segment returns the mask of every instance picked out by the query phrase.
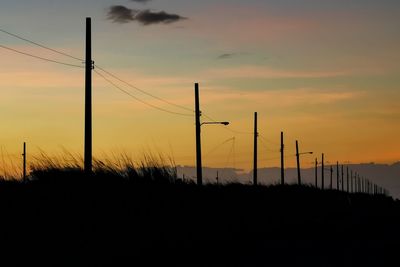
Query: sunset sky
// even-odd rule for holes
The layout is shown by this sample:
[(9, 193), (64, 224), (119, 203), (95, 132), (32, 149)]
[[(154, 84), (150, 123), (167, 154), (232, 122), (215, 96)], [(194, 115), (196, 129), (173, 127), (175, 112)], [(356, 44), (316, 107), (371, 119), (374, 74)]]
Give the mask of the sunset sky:
[[(294, 166), (295, 140), (299, 139), (301, 151), (314, 151), (319, 158), (323, 151), (328, 161), (393, 163), (400, 160), (400, 15), (400, 0), (253, 0), (249, 1), (223, 0), (208, 1), (167, 0), (132, 1), (126, 0), (46, 0), (24, 1), (1, 0), (0, 28), (79, 58), (84, 58), (85, 17), (92, 17), (93, 35), (93, 55), (95, 63), (126, 81), (152, 94), (190, 109), (194, 108), (194, 82), (200, 82), (202, 112), (216, 120), (230, 121), (229, 127), (207, 125), (202, 127), (203, 165), (213, 167), (235, 167), (251, 170), (253, 118), (255, 110), (259, 115), (260, 149), (260, 167), (278, 166), (280, 132), (285, 131), (286, 166)], [(61, 153), (63, 148), (75, 153), (83, 153), (84, 69), (63, 66), (17, 54), (0, 47), (0, 145), (4, 154), (19, 159), (23, 141), (28, 142), (29, 154), (36, 154), (41, 149), (51, 154)], [(137, 157), (145, 151), (157, 151), (174, 157), (178, 165), (194, 165), (195, 145), (194, 118), (169, 114), (146, 106), (115, 89), (99, 76), (93, 72), (93, 136), (94, 154), (101, 157), (105, 153), (126, 151)], [(83, 66), (82, 62), (56, 54), (0, 32), (0, 44), (21, 51), (47, 58)], [(113, 80), (117, 84), (137, 97), (161, 108), (185, 114), (192, 112), (162, 103)], [(315, 156), (303, 156), (303, 166), (310, 166)], [(228, 141), (216, 149), (215, 147), (234, 136), (236, 142)]]

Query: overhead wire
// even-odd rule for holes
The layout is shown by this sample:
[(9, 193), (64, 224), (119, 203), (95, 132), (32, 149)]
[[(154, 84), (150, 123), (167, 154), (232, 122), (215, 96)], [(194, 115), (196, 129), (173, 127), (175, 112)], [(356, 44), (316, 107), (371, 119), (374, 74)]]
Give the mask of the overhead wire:
[(214, 147), (206, 153), (205, 154), (204, 156), (208, 156), (209, 155), (219, 148), (225, 144), (230, 142), (231, 141), (235, 141), (235, 137), (230, 137), (232, 138), (229, 138), (220, 143)]
[(116, 75), (95, 64), (94, 66), (98, 69), (102, 71), (113, 78), (126, 85), (146, 95), (156, 99), (165, 103), (176, 107), (184, 110), (189, 111), (194, 113), (194, 110), (178, 104), (176, 104), (172, 102), (157, 96), (146, 91), (120, 78)]
[(147, 102), (135, 96), (129, 92), (119, 86), (112, 81), (96, 70), (93, 71), (111, 85), (125, 94), (129, 96), (139, 102), (150, 107), (170, 114), (184, 116), (188, 117), (192, 117), (195, 115), (191, 114), (188, 114), (171, 111), (157, 106)]
[(25, 52), (6, 46), (0, 44), (0, 48), (2, 48), (13, 52), (27, 56), (38, 59), (43, 60), (49, 62), (55, 63), (67, 66), (79, 68), (84, 68), (84, 66), (67, 63), (51, 59), (39, 56), (38, 56)]
[(77, 57), (73, 56), (61, 51), (51, 48), (41, 44), (28, 39), (16, 34), (10, 32), (0, 28), (0, 32), (2, 32), (6, 34), (14, 37), (24, 41), (28, 42), (37, 46), (48, 50), (61, 55), (74, 59), (80, 61), (84, 61), (84, 60)]

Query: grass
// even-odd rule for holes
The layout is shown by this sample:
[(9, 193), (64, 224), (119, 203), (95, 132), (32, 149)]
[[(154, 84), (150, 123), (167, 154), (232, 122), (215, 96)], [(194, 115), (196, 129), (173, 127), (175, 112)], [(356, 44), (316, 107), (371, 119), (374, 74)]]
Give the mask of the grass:
[[(0, 209), (2, 217), (0, 221), (0, 243), (24, 256), (12, 257), (15, 265), (23, 266), (36, 264), (54, 266), (137, 266), (161, 265), (184, 266), (382, 266), (390, 261), (399, 247), (400, 233), (400, 204), (389, 197), (318, 190), (310, 186), (287, 185), (258, 186), (235, 184), (197, 186), (192, 182), (178, 179), (173, 161), (163, 159), (162, 155), (146, 155), (136, 162), (126, 155), (114, 155), (102, 160), (94, 160), (94, 173), (88, 177), (82, 170), (82, 158), (77, 155), (67, 154), (55, 157), (42, 154), (37, 157), (32, 165), (28, 183), (13, 181), (0, 181)], [(0, 263), (11, 255), (3, 251)]]

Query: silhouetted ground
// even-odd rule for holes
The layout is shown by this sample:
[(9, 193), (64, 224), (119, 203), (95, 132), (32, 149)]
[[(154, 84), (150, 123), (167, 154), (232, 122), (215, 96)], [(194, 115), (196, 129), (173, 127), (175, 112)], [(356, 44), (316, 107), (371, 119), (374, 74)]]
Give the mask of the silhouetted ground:
[(35, 174), (29, 183), (5, 182), (0, 183), (1, 244), (6, 247), (1, 253), (0, 262), (13, 261), (1, 266), (30, 266), (37, 264), (51, 266), (358, 266), (397, 266), (397, 256), (400, 246), (400, 203), (383, 196), (351, 195), (334, 191), (321, 191), (309, 187), (289, 186), (257, 187), (241, 185), (211, 186), (198, 187), (193, 184), (159, 178), (148, 179), (141, 177), (125, 179), (114, 173), (99, 173), (90, 178), (77, 171), (53, 171)]

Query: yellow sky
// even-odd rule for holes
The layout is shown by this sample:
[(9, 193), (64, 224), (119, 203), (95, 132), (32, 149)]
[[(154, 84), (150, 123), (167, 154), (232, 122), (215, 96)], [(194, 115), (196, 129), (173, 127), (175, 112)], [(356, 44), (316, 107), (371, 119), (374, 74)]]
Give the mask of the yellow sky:
[[(93, 16), (93, 50), (96, 63), (143, 90), (174, 103), (194, 109), (194, 82), (200, 82), (202, 112), (215, 119), (230, 122), (229, 131), (222, 126), (204, 126), (202, 130), (204, 165), (212, 167), (235, 167), (250, 170), (252, 165), (252, 150), (253, 112), (259, 113), (259, 131), (261, 135), (259, 149), (260, 167), (278, 166), (280, 132), (285, 131), (286, 166), (294, 166), (294, 141), (299, 139), (301, 151), (313, 151), (316, 155), (303, 157), (302, 166), (310, 166), (315, 156), (325, 153), (327, 161), (392, 163), (400, 160), (399, 122), (400, 116), (400, 90), (398, 17), (386, 1), (378, 8), (359, 9), (342, 3), (328, 9), (321, 5), (294, 9), (274, 2), (268, 9), (263, 2), (251, 1), (246, 6), (235, 4), (202, 3), (197, 9), (186, 7), (179, 10), (191, 19), (170, 25), (140, 26), (135, 24), (117, 25), (105, 19), (105, 15), (91, 8), (87, 13)], [(0, 145), (3, 157), (1, 165), (19, 164), (22, 144), (26, 140), (30, 157), (43, 150), (50, 154), (61, 153), (63, 148), (75, 153), (83, 153), (84, 69), (61, 66), (20, 55), (0, 49), (1, 62), (0, 67)], [(113, 152), (128, 152), (137, 158), (145, 151), (155, 151), (174, 157), (177, 164), (194, 165), (195, 145), (194, 118), (173, 115), (150, 108), (115, 89), (94, 72), (93, 89), (93, 143), (95, 156)], [(83, 57), (84, 17), (80, 12), (73, 18), (61, 18), (50, 25), (35, 10), (26, 15), (34, 17), (28, 29), (0, 11), (9, 30), (67, 53)], [(0, 44), (36, 55), (81, 65), (80, 63), (4, 35), (0, 35)], [(124, 89), (153, 105), (178, 112), (188, 113), (147, 96), (113, 80)]]

